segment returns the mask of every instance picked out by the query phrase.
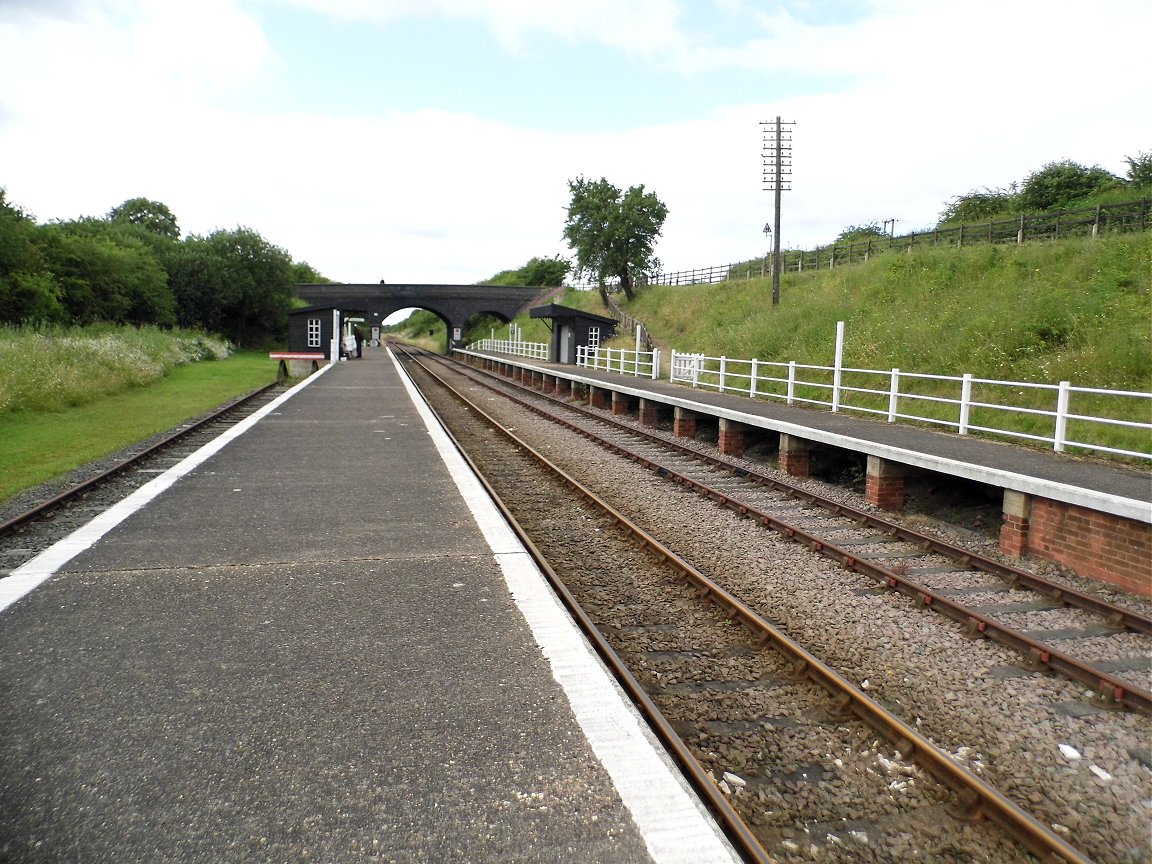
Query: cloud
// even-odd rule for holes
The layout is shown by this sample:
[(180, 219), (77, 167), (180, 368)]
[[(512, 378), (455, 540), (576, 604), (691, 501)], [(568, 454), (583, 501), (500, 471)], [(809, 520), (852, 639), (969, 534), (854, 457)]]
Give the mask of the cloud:
[[(89, 0), (54, 4), (52, 15), (0, 9), (0, 158), (9, 199), (45, 220), (102, 214), (128, 198), (142, 196), (166, 202), (187, 233), (248, 226), (334, 279), (361, 282), (473, 282), (541, 255), (568, 254), (561, 236), (570, 179), (582, 175), (625, 187), (641, 183), (667, 203), (670, 213), (657, 253), (670, 270), (723, 264), (762, 255), (773, 197), (762, 189), (761, 120), (794, 120), (793, 189), (784, 195), (782, 243), (806, 248), (831, 239), (844, 227), (897, 218), (899, 231), (930, 226), (951, 197), (985, 186), (1004, 186), (1051, 161), (1068, 158), (1124, 173), (1123, 157), (1147, 148), (1152, 133), (1143, 103), (1142, 52), (1136, 49), (1150, 13), (1118, 0), (1098, 4), (1096, 20), (1111, 22), (1107, 41), (1072, 36), (1077, 24), (982, 0), (960, 12), (941, 3), (882, 2), (859, 8), (853, 24), (822, 24), (819, 4), (768, 13), (759, 30), (708, 47), (697, 38), (692, 57), (705, 81), (707, 68), (785, 68), (820, 76), (819, 85), (789, 94), (784, 86), (741, 104), (719, 90), (713, 107), (688, 120), (649, 123), (595, 134), (522, 128), (466, 112), (426, 110), (333, 117), (320, 111), (246, 110), (243, 97), (298, 58), (277, 56), (254, 18), (230, 0), (205, 0), (194, 5), (158, 0)], [(642, 11), (673, 41), (692, 29), (671, 2), (578, 4), (421, 0), (420, 4), (324, 1), (323, 7), (376, 22), (393, 13), (457, 16), (525, 41), (544, 31), (592, 40), (640, 41)], [(728, 15), (761, 5), (724, 0)]]
[(687, 42), (679, 27), (680, 5), (676, 0), (581, 0), (575, 3), (564, 0), (263, 0), (268, 3), (288, 5), (326, 16), (384, 24), (408, 17), (439, 18), (449, 21), (477, 23), (488, 29), (506, 49), (520, 51), (538, 34), (576, 42), (591, 42), (642, 56)]

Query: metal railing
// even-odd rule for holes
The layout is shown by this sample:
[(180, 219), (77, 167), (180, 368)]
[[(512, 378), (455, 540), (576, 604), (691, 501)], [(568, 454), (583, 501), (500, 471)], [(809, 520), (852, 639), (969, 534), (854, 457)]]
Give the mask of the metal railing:
[[(1152, 460), (1152, 422), (1140, 418), (1152, 418), (1152, 392), (1125, 391), (1073, 386), (1065, 380), (1056, 385), (977, 378), (970, 374), (952, 376), (828, 366), (760, 361), (672, 352), (670, 361), (670, 381), (691, 386), (745, 394), (751, 397), (779, 399), (790, 405), (799, 403), (881, 416), (891, 423), (901, 420), (947, 426), (963, 436), (972, 431), (1048, 443), (1059, 453), (1069, 447)], [(1110, 446), (1099, 442), (1099, 429), (1122, 430), (1118, 436), (1127, 446)], [(1014, 415), (1010, 429), (997, 423), (1004, 414)], [(1073, 412), (1073, 399), (1084, 406)]]
[(640, 351), (597, 347), (577, 346), (577, 366), (639, 377), (657, 379), (660, 374), (660, 350)]

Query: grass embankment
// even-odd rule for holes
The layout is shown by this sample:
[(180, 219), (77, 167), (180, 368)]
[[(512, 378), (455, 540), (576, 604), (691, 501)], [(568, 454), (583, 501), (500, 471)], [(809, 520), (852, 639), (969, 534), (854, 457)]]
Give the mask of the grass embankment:
[(23, 490), (182, 423), (274, 379), (276, 369), (265, 353), (229, 354), (225, 343), (196, 333), (103, 327), (99, 328), (40, 331), (0, 328), (0, 485), (0, 502)]
[[(653, 286), (643, 289), (628, 310), (646, 323), (661, 348), (735, 358), (829, 366), (833, 364), (836, 322), (846, 321), (845, 367), (955, 376), (969, 373), (978, 378), (1052, 384), (1068, 379), (1075, 387), (1152, 391), (1152, 235), (1138, 234), (1022, 245), (888, 252), (860, 265), (783, 276), (780, 306), (772, 308), (770, 278), (682, 287)], [(974, 400), (996, 402), (1010, 395), (1014, 404), (1053, 410), (1052, 391), (1011, 391), (989, 385), (973, 391)], [(1052, 419), (985, 410), (972, 416), (974, 425), (1003, 426), (1010, 417), (1027, 434), (1052, 435)], [(1107, 415), (1146, 423), (1151, 419), (1148, 401), (1130, 399), (1108, 405)], [(1100, 443), (1147, 452), (1152, 448), (1147, 432), (1113, 431)], [(596, 291), (572, 291), (559, 303), (605, 314)], [(919, 401), (908, 412), (955, 420), (956, 408)], [(1082, 394), (1073, 396), (1072, 413), (1093, 414), (1101, 398)], [(956, 384), (918, 384), (920, 392), (958, 398)], [(888, 389), (873, 375), (869, 380), (845, 378), (844, 385)], [(524, 321), (525, 339), (536, 339), (535, 321)], [(1086, 431), (1072, 423), (1068, 433), (1073, 440)], [(872, 397), (873, 407), (886, 408), (886, 397)], [(630, 337), (616, 340), (614, 347), (632, 347)], [(868, 397), (854, 396), (855, 401), (868, 406)], [(828, 400), (827, 390), (811, 396)]]

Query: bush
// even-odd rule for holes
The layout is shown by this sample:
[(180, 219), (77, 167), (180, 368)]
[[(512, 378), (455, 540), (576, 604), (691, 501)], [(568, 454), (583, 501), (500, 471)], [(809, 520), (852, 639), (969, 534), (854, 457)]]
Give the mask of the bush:
[(1022, 185), (1019, 195), (1019, 203), (1025, 211), (1039, 211), (1066, 207), (1091, 195), (1121, 185), (1121, 180), (1097, 165), (1089, 168), (1069, 160), (1050, 163), (1027, 177)]

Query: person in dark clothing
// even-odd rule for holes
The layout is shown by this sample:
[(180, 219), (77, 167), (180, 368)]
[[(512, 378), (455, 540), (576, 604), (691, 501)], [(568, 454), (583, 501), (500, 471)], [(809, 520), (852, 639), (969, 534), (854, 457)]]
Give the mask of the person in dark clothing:
[(353, 327), (353, 333), (355, 341), (356, 351), (356, 356), (358, 359), (362, 357), (362, 346), (364, 338), (364, 334), (359, 327)]

